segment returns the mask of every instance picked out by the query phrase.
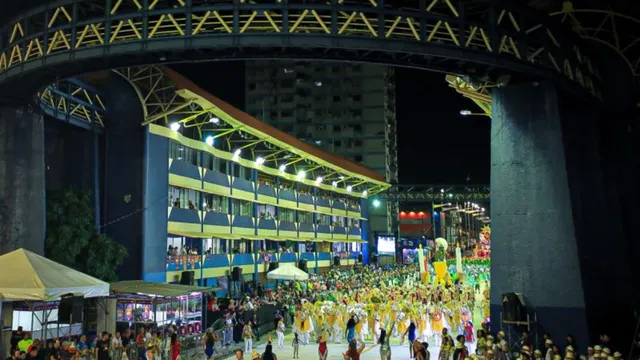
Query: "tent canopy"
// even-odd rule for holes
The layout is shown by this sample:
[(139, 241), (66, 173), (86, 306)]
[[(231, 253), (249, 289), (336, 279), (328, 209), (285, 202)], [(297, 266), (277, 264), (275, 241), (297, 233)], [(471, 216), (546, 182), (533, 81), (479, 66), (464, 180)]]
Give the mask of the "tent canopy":
[(302, 271), (293, 264), (285, 263), (280, 263), (279, 267), (276, 269), (267, 273), (267, 279), (284, 280), (308, 280), (309, 276), (306, 272)]
[(0, 299), (6, 301), (57, 301), (66, 296), (79, 296), (87, 298), (96, 297), (104, 297), (109, 295), (109, 284), (100, 280), (60, 264), (24, 249), (19, 249), (0, 256), (0, 262), (7, 271), (3, 271), (0, 275)]
[(184, 285), (146, 282), (141, 280), (134, 280), (130, 281), (111, 282), (111, 292), (116, 295), (119, 294), (139, 294), (148, 296), (171, 297), (176, 297), (190, 294), (196, 292), (200, 293), (208, 291), (214, 291), (218, 289), (214, 288), (209, 288), (205, 287)]

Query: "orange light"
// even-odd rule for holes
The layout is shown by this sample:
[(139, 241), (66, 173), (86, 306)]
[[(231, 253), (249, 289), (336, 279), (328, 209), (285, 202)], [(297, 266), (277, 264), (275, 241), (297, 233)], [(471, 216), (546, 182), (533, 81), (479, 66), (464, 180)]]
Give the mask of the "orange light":
[(417, 214), (421, 217), (424, 217), (425, 213), (421, 211)]
[(416, 216), (415, 215), (415, 212), (412, 211), (408, 214), (412, 217)]
[(406, 214), (403, 210), (401, 213), (400, 211), (400, 217), (402, 217), (406, 216)]

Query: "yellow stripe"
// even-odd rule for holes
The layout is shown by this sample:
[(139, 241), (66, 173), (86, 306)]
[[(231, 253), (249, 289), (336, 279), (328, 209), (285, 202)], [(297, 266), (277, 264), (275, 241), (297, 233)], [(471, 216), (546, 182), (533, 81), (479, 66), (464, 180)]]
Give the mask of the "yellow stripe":
[(333, 240), (343, 240), (341, 241), (347, 240), (347, 235), (345, 234), (333, 234)]
[(299, 203), (299, 209), (302, 210), (307, 211), (311, 211), (311, 212), (315, 211), (315, 209), (314, 205), (305, 203)]
[(333, 211), (332, 215), (343, 216), (347, 217), (347, 212), (344, 210), (336, 209), (332, 209)]
[(258, 234), (261, 236), (269, 238), (270, 237), (277, 237), (278, 235), (278, 231), (273, 229), (262, 229), (258, 228)]
[[(204, 190), (208, 193), (218, 195), (227, 196), (225, 197), (230, 197), (231, 193), (230, 192), (230, 187), (228, 187), (221, 185), (210, 183), (206, 181), (204, 181), (203, 186), (203, 190)], [(172, 184), (170, 179), (170, 185), (175, 185), (173, 184)]]
[(246, 200), (254, 202), (255, 198), (254, 193), (242, 190), (234, 189), (232, 189), (232, 197), (238, 199)]
[(316, 211), (314, 212), (327, 215), (333, 215), (331, 211), (331, 208), (322, 206), (317, 206)]
[(230, 227), (228, 226), (214, 225), (204, 225), (204, 233), (212, 236), (215, 234), (217, 235), (230, 234)]
[(269, 196), (258, 194), (258, 202), (260, 202), (264, 204), (277, 206), (278, 205), (277, 200), (277, 198)]
[(293, 238), (297, 238), (297, 231), (287, 231), (281, 230), (283, 231), (279, 231), (279, 238), (282, 239)]
[(173, 222), (169, 221), (168, 224), (168, 232), (171, 233), (202, 233), (201, 224), (185, 223)]
[(242, 236), (241, 237), (246, 235), (249, 236), (254, 235), (254, 229), (250, 228), (234, 227), (233, 228), (233, 235), (240, 236)]
[(279, 205), (283, 207), (285, 207), (293, 209), (297, 209), (297, 203), (294, 201), (280, 199), (279, 201)]
[(299, 232), (299, 234), (298, 238), (305, 239), (307, 239), (304, 241), (310, 241), (314, 239), (315, 237), (315, 233), (313, 232)]
[(178, 175), (171, 173), (169, 173), (169, 184), (175, 186), (196, 190), (202, 190), (202, 181), (195, 179)]

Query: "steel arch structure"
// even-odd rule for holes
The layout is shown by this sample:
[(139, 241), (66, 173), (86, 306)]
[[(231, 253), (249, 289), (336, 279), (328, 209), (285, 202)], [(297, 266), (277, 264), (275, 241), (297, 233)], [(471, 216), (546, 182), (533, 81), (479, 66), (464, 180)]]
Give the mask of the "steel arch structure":
[[(626, 63), (632, 76), (640, 82), (640, 19), (608, 9), (575, 8), (570, 1), (565, 1), (559, 11), (551, 12), (550, 16), (569, 26), (573, 32), (587, 42), (594, 42), (607, 47), (620, 56)], [(453, 75), (447, 75), (446, 80), (452, 88), (461, 95), (470, 99), (486, 114), (491, 116), (491, 88), (495, 85), (486, 81), (473, 80)]]
[(103, 102), (100, 90), (81, 80), (74, 78), (68, 78), (57, 82), (46, 87), (41, 91), (36, 94), (36, 101), (45, 114), (60, 120), (79, 127), (99, 132), (103, 131), (105, 125), (106, 115), (106, 108)]
[[(0, 87), (10, 100), (15, 100), (47, 82), (85, 72), (151, 63), (221, 59), (274, 58), (290, 57), (335, 60), (366, 61), (438, 70), (451, 73), (490, 79), (503, 72), (537, 78), (552, 79), (569, 89), (599, 97), (599, 73), (577, 37), (557, 21), (532, 9), (494, 0), (419, 0), (410, 2), (415, 8), (391, 6), (391, 0), (318, 1), (266, 0), (247, 3), (242, 0), (175, 0), (171, 1), (149, 0), (61, 0), (54, 5), (25, 10), (20, 16), (4, 26), (0, 36)], [(7, 92), (8, 87), (19, 81), (24, 92)]]
[(429, 185), (394, 185), (376, 196), (382, 200), (400, 202), (436, 202), (449, 203), (471, 201), (473, 202), (490, 201), (490, 190), (489, 185), (475, 184), (477, 185), (443, 185), (431, 184)]

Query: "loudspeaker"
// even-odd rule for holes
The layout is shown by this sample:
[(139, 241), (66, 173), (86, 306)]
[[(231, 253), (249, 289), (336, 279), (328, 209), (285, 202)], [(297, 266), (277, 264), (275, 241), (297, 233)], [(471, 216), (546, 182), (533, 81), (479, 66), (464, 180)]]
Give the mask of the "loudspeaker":
[(340, 258), (339, 256), (335, 256), (334, 259), (334, 266), (340, 266)]
[(303, 271), (308, 273), (307, 260), (303, 259), (301, 260), (300, 260), (298, 264), (298, 268)]
[(271, 262), (270, 264), (269, 262), (268, 272), (272, 271), (278, 268), (279, 268), (279, 263), (277, 262)]
[(66, 297), (61, 300), (59, 304), (58, 315), (58, 323), (69, 324), (82, 323), (83, 319), (83, 309), (84, 299), (81, 297)]
[(527, 309), (522, 294), (516, 293), (506, 293), (502, 294), (503, 314), (503, 321), (510, 322), (527, 322)]
[(194, 285), (194, 278), (195, 272), (193, 271), (184, 271), (181, 273), (180, 284), (183, 285)]
[(242, 277), (242, 268), (238, 267), (234, 267), (232, 273), (232, 281), (240, 281)]
[(364, 255), (360, 254), (358, 256), (358, 262), (361, 263), (363, 262), (363, 256)]

